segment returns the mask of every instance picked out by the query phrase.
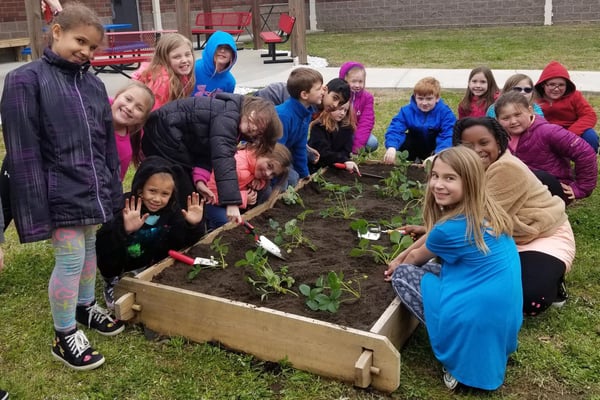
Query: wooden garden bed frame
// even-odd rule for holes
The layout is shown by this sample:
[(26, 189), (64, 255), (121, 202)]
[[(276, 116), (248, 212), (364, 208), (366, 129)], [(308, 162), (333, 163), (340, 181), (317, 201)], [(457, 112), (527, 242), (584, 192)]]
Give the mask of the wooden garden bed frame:
[[(154, 276), (174, 264), (175, 260), (168, 258), (135, 276), (122, 278), (115, 289), (115, 311), (118, 319), (143, 324), (151, 330), (165, 336), (182, 336), (197, 342), (219, 342), (228, 348), (250, 354), (262, 360), (274, 362), (285, 360), (295, 368), (350, 383), (362, 388), (370, 386), (384, 392), (391, 392), (399, 388), (401, 359), (399, 350), (417, 327), (418, 322), (397, 299), (393, 300), (369, 331), (352, 328), (280, 311), (152, 282)], [(248, 220), (273, 206), (274, 201), (262, 205), (244, 215)], [(229, 224), (207, 235), (200, 243), (210, 243), (224, 229), (233, 229), (234, 225)]]

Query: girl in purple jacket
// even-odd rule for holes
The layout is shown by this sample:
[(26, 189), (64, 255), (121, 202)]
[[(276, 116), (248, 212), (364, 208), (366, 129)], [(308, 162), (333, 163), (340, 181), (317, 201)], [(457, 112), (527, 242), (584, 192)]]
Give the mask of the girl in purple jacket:
[(495, 106), (498, 121), (510, 135), (509, 149), (513, 154), (524, 162), (547, 185), (553, 194), (558, 195), (568, 203), (575, 199), (583, 198), (589, 196), (596, 186), (598, 173), (596, 155), (593, 149), (579, 136), (557, 125), (551, 124), (541, 117), (534, 113), (526, 98), (517, 92), (509, 92), (499, 96)]
[(54, 19), (49, 31), (50, 43), (41, 58), (10, 72), (6, 78), (0, 106), (6, 150), (6, 167), (9, 178), (11, 204), (15, 223), (21, 242), (34, 242), (51, 238), (55, 260), (48, 291), (55, 332), (51, 353), (56, 358), (75, 370), (89, 370), (99, 367), (105, 360), (102, 354), (92, 348), (85, 334), (77, 328), (77, 323), (111, 337), (124, 330), (123, 322), (112, 319), (108, 311), (95, 304), (96, 259), (95, 236), (97, 225), (111, 220), (122, 208), (122, 191), (119, 176), (119, 162), (114, 137), (112, 116), (104, 84), (88, 70), (95, 50), (102, 44), (104, 33), (102, 22), (92, 10), (79, 3), (70, 3)]

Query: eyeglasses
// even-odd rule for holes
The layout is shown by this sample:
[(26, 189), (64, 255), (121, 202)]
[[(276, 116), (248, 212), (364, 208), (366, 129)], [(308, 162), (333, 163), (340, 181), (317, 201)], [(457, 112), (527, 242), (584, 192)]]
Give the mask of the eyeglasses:
[(559, 84), (553, 83), (546, 83), (545, 85), (551, 89), (553, 90), (556, 89), (561, 88), (565, 88), (566, 86), (566, 84), (564, 83), (557, 83)]
[(522, 87), (516, 86), (511, 89), (514, 91), (519, 92), (523, 92), (528, 94), (532, 92), (533, 90), (533, 88), (531, 87)]

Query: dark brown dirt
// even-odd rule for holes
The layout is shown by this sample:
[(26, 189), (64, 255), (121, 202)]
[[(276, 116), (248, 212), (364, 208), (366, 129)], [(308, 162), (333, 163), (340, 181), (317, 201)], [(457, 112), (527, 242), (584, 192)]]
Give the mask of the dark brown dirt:
[[(349, 257), (350, 250), (358, 244), (359, 240), (356, 233), (350, 229), (351, 220), (362, 218), (371, 221), (391, 220), (405, 206), (401, 200), (378, 197), (374, 184), (381, 184), (379, 179), (367, 177), (358, 177), (345, 171), (331, 170), (325, 174), (327, 181), (352, 186), (358, 181), (362, 184), (362, 195), (356, 199), (350, 199), (350, 204), (358, 209), (351, 219), (322, 217), (319, 212), (331, 205), (326, 194), (315, 181), (308, 184), (299, 192), (306, 208), (296, 205), (287, 205), (280, 201), (271, 209), (250, 220), (258, 232), (273, 240), (277, 232), (269, 227), (269, 219), (275, 219), (281, 226), (307, 209), (314, 210), (300, 226), (304, 234), (317, 248), (316, 252), (304, 246), (292, 249), (285, 262), (269, 255), (270, 266), (277, 272), (281, 266), (289, 266), (289, 273), (295, 280), (292, 290), (299, 296), (272, 294), (265, 300), (261, 302), (260, 294), (244, 279), (251, 271), (249, 267), (234, 267), (236, 261), (243, 259), (246, 251), (254, 248), (253, 237), (247, 234), (243, 226), (223, 232), (221, 242), (230, 246), (226, 259), (229, 266), (225, 269), (205, 269), (192, 281), (186, 279), (190, 266), (177, 262), (154, 278), (154, 282), (248, 303), (368, 331), (394, 298), (395, 294), (389, 283), (383, 280), (384, 265), (376, 265), (372, 257)], [(300, 284), (305, 283), (312, 286), (319, 275), (325, 275), (330, 271), (343, 272), (345, 280), (360, 281), (361, 295), (359, 300), (342, 304), (336, 314), (325, 311), (312, 311), (305, 304), (306, 298), (297, 290)], [(195, 257), (217, 256), (208, 245), (198, 244), (187, 253)], [(389, 174), (390, 167), (382, 165), (361, 165), (361, 171), (385, 176)], [(387, 247), (391, 246), (388, 235), (383, 233), (377, 243)], [(419, 169), (410, 169), (409, 174), (423, 181), (423, 172)]]

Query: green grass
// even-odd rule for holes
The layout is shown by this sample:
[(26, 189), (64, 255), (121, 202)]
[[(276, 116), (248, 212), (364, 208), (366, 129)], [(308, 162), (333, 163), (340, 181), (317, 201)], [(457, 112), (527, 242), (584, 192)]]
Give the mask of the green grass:
[(500, 27), (448, 29), (399, 30), (395, 31), (316, 34), (307, 36), (308, 55), (326, 58), (331, 66), (339, 66), (344, 62), (350, 60), (358, 60), (371, 67), (434, 68), (451, 68), (470, 69), (482, 64), (494, 69), (542, 69), (550, 60), (557, 59), (572, 70), (600, 70), (600, 58), (592, 56), (600, 51), (600, 24), (587, 24), (589, 25)]
[[(600, 195), (597, 190), (590, 198), (578, 202), (568, 210), (577, 240), (577, 254), (573, 270), (567, 277), (570, 299), (562, 309), (552, 308), (539, 317), (526, 319), (520, 334), (520, 345), (509, 364), (505, 386), (491, 394), (467, 393), (456, 396), (447, 392), (441, 380), (439, 363), (434, 358), (424, 329), (420, 327), (402, 350), (402, 375), (400, 388), (390, 396), (369, 390), (362, 390), (282, 365), (261, 362), (248, 355), (228, 351), (212, 344), (196, 344), (179, 337), (157, 340), (146, 340), (142, 326), (129, 326), (123, 334), (109, 338), (90, 332), (88, 338), (107, 358), (106, 364), (97, 370), (83, 373), (70, 370), (50, 357), (52, 326), (47, 295), (47, 284), (53, 265), (52, 248), (47, 242), (19, 245), (13, 226), (9, 228), (5, 245), (6, 267), (0, 275), (0, 387), (10, 390), (12, 399), (314, 399), (449, 399), (453, 398), (520, 399), (600, 399), (600, 283), (598, 266)], [(548, 59), (555, 58), (567, 63), (571, 68), (600, 70), (600, 60), (593, 56), (598, 51), (597, 26), (582, 26), (410, 31), (350, 34), (322, 34), (309, 36), (309, 54), (327, 57), (334, 65), (349, 59), (363, 60), (369, 65), (387, 66), (456, 67), (469, 69), (484, 61), (494, 68), (542, 68)], [(409, 92), (401, 90), (377, 90), (376, 95), (376, 133), (381, 140), (388, 123), (402, 105), (408, 101)], [(454, 111), (462, 93), (443, 92), (444, 98)], [(600, 94), (587, 96), (596, 110), (600, 112)], [(398, 47), (390, 46), (386, 39), (394, 36)], [(487, 42), (494, 48), (481, 53)], [(544, 43), (552, 43), (545, 51)]]

